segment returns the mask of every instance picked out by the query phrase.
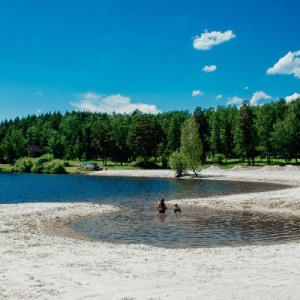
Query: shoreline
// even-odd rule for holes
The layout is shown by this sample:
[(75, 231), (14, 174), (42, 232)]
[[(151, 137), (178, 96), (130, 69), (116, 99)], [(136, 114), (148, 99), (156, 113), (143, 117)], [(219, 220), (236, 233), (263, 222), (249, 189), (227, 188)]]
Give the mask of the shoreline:
[[(188, 173), (183, 177), (176, 180), (218, 180), (252, 182), (260, 182), (284, 185), (289, 186), (288, 188), (264, 192), (241, 194), (208, 197), (199, 199), (198, 198), (188, 199), (172, 199), (166, 202), (174, 204), (176, 202), (180, 204), (203, 206), (216, 209), (237, 210), (248, 210), (269, 213), (279, 213), (300, 216), (300, 195), (300, 168), (291, 166), (281, 167), (277, 166), (271, 167), (251, 168), (236, 167), (225, 170), (214, 166), (198, 173), (198, 177), (194, 177), (192, 173)], [(174, 178), (174, 172), (170, 170), (138, 170), (134, 171), (126, 170), (107, 170), (91, 172), (90, 176), (138, 177), (167, 178)]]
[[(0, 274), (1, 278), (0, 299), (153, 299), (227, 299), (297, 299), (300, 292), (299, 282), (300, 278), (300, 242), (292, 242), (285, 244), (213, 248), (168, 249), (142, 245), (111, 244), (84, 238), (69, 227), (71, 221), (89, 216), (93, 214), (108, 213), (119, 208), (113, 206), (88, 203), (29, 203), (25, 204), (10, 204), (0, 205), (0, 251), (1, 259)], [(300, 171), (295, 169), (278, 170), (266, 169), (239, 169), (221, 170), (217, 168), (210, 168), (198, 174), (204, 180), (227, 180), (280, 183), (291, 185), (288, 189), (265, 192), (212, 197), (203, 199), (171, 199), (170, 203), (176, 202), (192, 206), (201, 205), (221, 209), (260, 211), (290, 215), (300, 215)], [(119, 176), (174, 177), (171, 170), (125, 171), (108, 171), (91, 176)]]

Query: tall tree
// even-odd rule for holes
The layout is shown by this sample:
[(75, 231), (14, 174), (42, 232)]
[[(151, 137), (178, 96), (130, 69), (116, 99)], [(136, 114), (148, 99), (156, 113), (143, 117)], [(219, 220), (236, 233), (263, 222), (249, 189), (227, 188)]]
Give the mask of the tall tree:
[(258, 149), (261, 153), (261, 154), (267, 158), (267, 163), (270, 164), (272, 151), (271, 135), (273, 131), (273, 127), (276, 121), (276, 112), (275, 107), (273, 104), (267, 103), (260, 107), (256, 111), (255, 126), (256, 132), (257, 130), (258, 144)]
[(274, 103), (275, 107), (277, 120), (283, 120), (285, 116), (287, 108), (286, 101), (284, 99), (280, 98), (279, 100)]
[(150, 157), (156, 157), (158, 154), (159, 144), (163, 141), (164, 137), (164, 133), (161, 126), (153, 115), (146, 115), (146, 114), (139, 117), (134, 124), (129, 133), (128, 142), (132, 150), (135, 157), (142, 157), (146, 163)]
[(221, 113), (221, 118), (222, 122), (221, 129), (221, 135), (222, 153), (225, 155), (226, 159), (234, 156), (234, 131), (236, 126), (236, 122), (238, 111), (236, 106), (228, 106), (228, 107), (222, 110)]
[(283, 120), (278, 120), (274, 126), (274, 130), (271, 135), (272, 144), (277, 154), (285, 159), (288, 164), (292, 158), (297, 160), (300, 153), (300, 100), (298, 99), (287, 104), (287, 109)]
[(256, 152), (256, 134), (254, 124), (254, 114), (250, 105), (249, 101), (244, 101), (243, 104), (238, 113), (237, 120), (235, 136), (236, 151), (243, 159), (247, 158), (249, 166), (252, 162), (252, 165), (254, 165), (255, 156)]
[(191, 117), (183, 124), (181, 136), (181, 144), (180, 151), (184, 157), (188, 167), (192, 169), (195, 175), (198, 176), (196, 170), (197, 166), (199, 166), (201, 162), (201, 157), (203, 153), (203, 149), (201, 141), (199, 136), (198, 127), (194, 117)]
[(10, 127), (7, 133), (3, 139), (1, 143), (0, 149), (3, 158), (6, 162), (11, 163), (15, 160), (28, 154), (28, 151), (27, 146), (28, 142), (24, 137), (21, 130), (16, 128), (13, 126), (14, 127)]
[(197, 126), (199, 138), (201, 142), (202, 146), (202, 150), (200, 160), (201, 158), (201, 162), (203, 165), (206, 161), (206, 156), (210, 149), (209, 144), (209, 124), (204, 111), (200, 108), (202, 107), (197, 107), (195, 110), (193, 115)]
[(61, 140), (63, 144), (65, 152), (65, 158), (68, 159), (81, 159), (83, 151), (81, 147), (82, 132), (81, 131), (81, 124), (79, 119), (79, 115), (74, 112), (71, 113), (66, 115), (65, 117), (60, 124), (59, 130), (61, 135)]
[(129, 135), (130, 123), (130, 118), (128, 115), (122, 114), (113, 114), (112, 123), (112, 140), (113, 142), (112, 147), (112, 151), (111, 155), (114, 162), (118, 162), (122, 163), (128, 161), (128, 160), (130, 156), (130, 149), (127, 143), (128, 135)]
[(221, 107), (218, 107), (216, 111), (214, 113), (211, 119), (211, 125), (210, 123), (211, 129), (210, 140), (210, 144), (211, 154), (213, 158), (215, 154), (219, 153), (223, 153), (221, 137), (222, 124), (221, 121)]
[(103, 114), (93, 116), (95, 117), (91, 130), (92, 130), (91, 134), (92, 140), (92, 147), (95, 154), (102, 158), (103, 162), (103, 165), (107, 165), (107, 160), (111, 153), (112, 145), (113, 141), (112, 140), (112, 133), (111, 120), (109, 115), (105, 113), (101, 113)]
[(186, 119), (190, 117), (187, 113), (188, 112), (175, 112), (171, 114), (171, 117), (167, 133), (167, 154), (171, 153), (175, 151), (179, 151), (180, 148), (181, 130), (182, 125)]
[(284, 159), (285, 159), (286, 163), (289, 163), (291, 159), (295, 156), (294, 145), (295, 132), (293, 128), (295, 128), (297, 120), (294, 115), (290, 114), (284, 120), (280, 120), (275, 123), (274, 126), (274, 130), (271, 134), (271, 139), (273, 148), (277, 152), (275, 153)]
[(47, 152), (53, 155), (54, 158), (64, 158), (64, 148), (63, 143), (62, 143), (60, 134), (57, 131), (53, 130), (52, 129), (52, 133), (49, 135), (48, 146)]

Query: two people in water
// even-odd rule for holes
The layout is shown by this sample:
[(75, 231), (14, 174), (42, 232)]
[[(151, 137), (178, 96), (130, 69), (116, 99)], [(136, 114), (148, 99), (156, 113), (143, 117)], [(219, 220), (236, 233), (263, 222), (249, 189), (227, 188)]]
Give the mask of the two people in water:
[[(159, 201), (157, 205), (156, 206), (156, 207), (159, 213), (165, 213), (168, 208), (165, 203), (165, 201), (163, 197), (160, 202)], [(173, 211), (174, 213), (181, 212), (181, 210), (177, 203), (174, 205), (174, 209)]]

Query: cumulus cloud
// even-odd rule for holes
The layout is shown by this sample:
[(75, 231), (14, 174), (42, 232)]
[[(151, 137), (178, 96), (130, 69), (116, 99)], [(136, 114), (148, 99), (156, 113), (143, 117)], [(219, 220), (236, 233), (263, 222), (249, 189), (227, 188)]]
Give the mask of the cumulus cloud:
[(204, 93), (199, 90), (194, 90), (192, 93), (192, 97), (203, 95)]
[(250, 88), (247, 86), (243, 89), (248, 90)]
[(244, 99), (240, 98), (235, 96), (236, 97), (228, 98), (227, 104), (230, 105), (234, 105), (239, 106), (243, 103)]
[(217, 94), (216, 100), (218, 100), (222, 98), (223, 97), (220, 93), (218, 96)]
[(286, 101), (289, 102), (293, 101), (297, 99), (300, 99), (300, 94), (296, 93), (293, 93), (295, 94), (285, 97)]
[(274, 66), (267, 69), (267, 74), (282, 74), (284, 75), (289, 74), (293, 74), (295, 77), (300, 78), (300, 57), (299, 59), (300, 54), (300, 50), (299, 50), (295, 52), (289, 52), (283, 57), (278, 60), (279, 61), (274, 64)]
[(261, 91), (258, 91), (254, 93), (250, 101), (250, 104), (253, 105), (257, 105), (259, 100), (264, 99), (271, 99), (271, 96), (267, 95), (265, 92)]
[(132, 103), (130, 98), (117, 94), (106, 96), (101, 94), (97, 94), (92, 92), (88, 92), (86, 93), (77, 95), (78, 101), (76, 102), (70, 102), (71, 105), (82, 111), (90, 111), (95, 112), (110, 113), (114, 112), (119, 113), (130, 113), (137, 109), (144, 113), (149, 113), (156, 114), (161, 112), (155, 105), (151, 105), (142, 103)]
[(233, 38), (235, 38), (235, 35), (232, 30), (228, 30), (224, 32), (216, 31), (208, 32), (207, 30), (202, 33), (200, 37), (198, 36), (194, 37), (193, 40), (193, 47), (198, 50), (208, 50), (212, 48), (214, 46), (228, 41)]
[[(266, 93), (262, 91), (258, 91), (256, 92), (255, 92), (250, 100), (250, 104), (253, 105), (257, 105), (259, 100), (266, 99), (271, 99), (272, 97), (266, 94)], [(228, 98), (227, 104), (232, 105), (241, 106), (244, 100), (245, 99), (240, 98), (235, 96), (236, 97)]]
[(202, 71), (206, 72), (206, 73), (215, 71), (217, 68), (215, 65), (210, 65), (212, 66), (204, 66), (202, 69)]

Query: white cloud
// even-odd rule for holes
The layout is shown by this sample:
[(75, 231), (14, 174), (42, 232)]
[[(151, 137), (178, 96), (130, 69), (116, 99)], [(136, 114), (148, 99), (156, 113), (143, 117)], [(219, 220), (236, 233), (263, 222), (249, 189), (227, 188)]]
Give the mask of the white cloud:
[(295, 94), (285, 97), (285, 98), (287, 102), (290, 102), (299, 98), (300, 100), (300, 94), (296, 93), (293, 93)]
[(248, 90), (250, 88), (247, 86), (243, 89)]
[(271, 96), (267, 95), (265, 92), (261, 91), (258, 91), (254, 93), (250, 101), (250, 104), (253, 105), (257, 105), (259, 100), (264, 99), (271, 99)]
[(200, 37), (198, 36), (194, 37), (193, 40), (193, 47), (198, 50), (208, 50), (212, 48), (213, 46), (226, 42), (235, 37), (235, 35), (232, 30), (228, 30), (224, 32), (216, 31), (208, 32), (207, 30), (202, 33)]
[(202, 69), (202, 71), (206, 72), (206, 73), (215, 71), (217, 68), (215, 65), (210, 65), (212, 66), (204, 66)]
[(240, 98), (235, 96), (236, 97), (228, 98), (228, 100), (226, 104), (230, 105), (234, 105), (239, 106), (243, 103), (244, 99)]
[(114, 112), (119, 113), (130, 113), (137, 109), (144, 113), (149, 113), (156, 114), (160, 112), (155, 105), (152, 105), (140, 103), (131, 103), (131, 98), (123, 96), (119, 94), (116, 94), (108, 96), (91, 92), (86, 93), (77, 95), (78, 98), (78, 102), (70, 102), (71, 105), (82, 111), (90, 111), (95, 112), (110, 113)]
[(217, 94), (216, 100), (218, 100), (222, 98), (223, 97), (220, 93), (218, 96)]
[[(253, 105), (257, 105), (259, 100), (264, 99), (271, 99), (271, 96), (267, 95), (265, 92), (261, 91), (256, 91), (258, 92), (255, 92), (250, 100), (250, 104)], [(227, 104), (229, 105), (232, 105), (241, 106), (244, 100), (245, 99), (240, 98), (235, 96), (236, 97), (228, 98)]]
[(279, 59), (277, 63), (274, 64), (274, 66), (267, 69), (267, 74), (293, 74), (295, 77), (300, 78), (300, 57), (299, 59), (300, 54), (300, 50), (299, 50), (295, 52), (289, 52), (283, 57)]
[(199, 90), (194, 90), (192, 93), (192, 97), (199, 96), (199, 95), (203, 95), (204, 93)]

